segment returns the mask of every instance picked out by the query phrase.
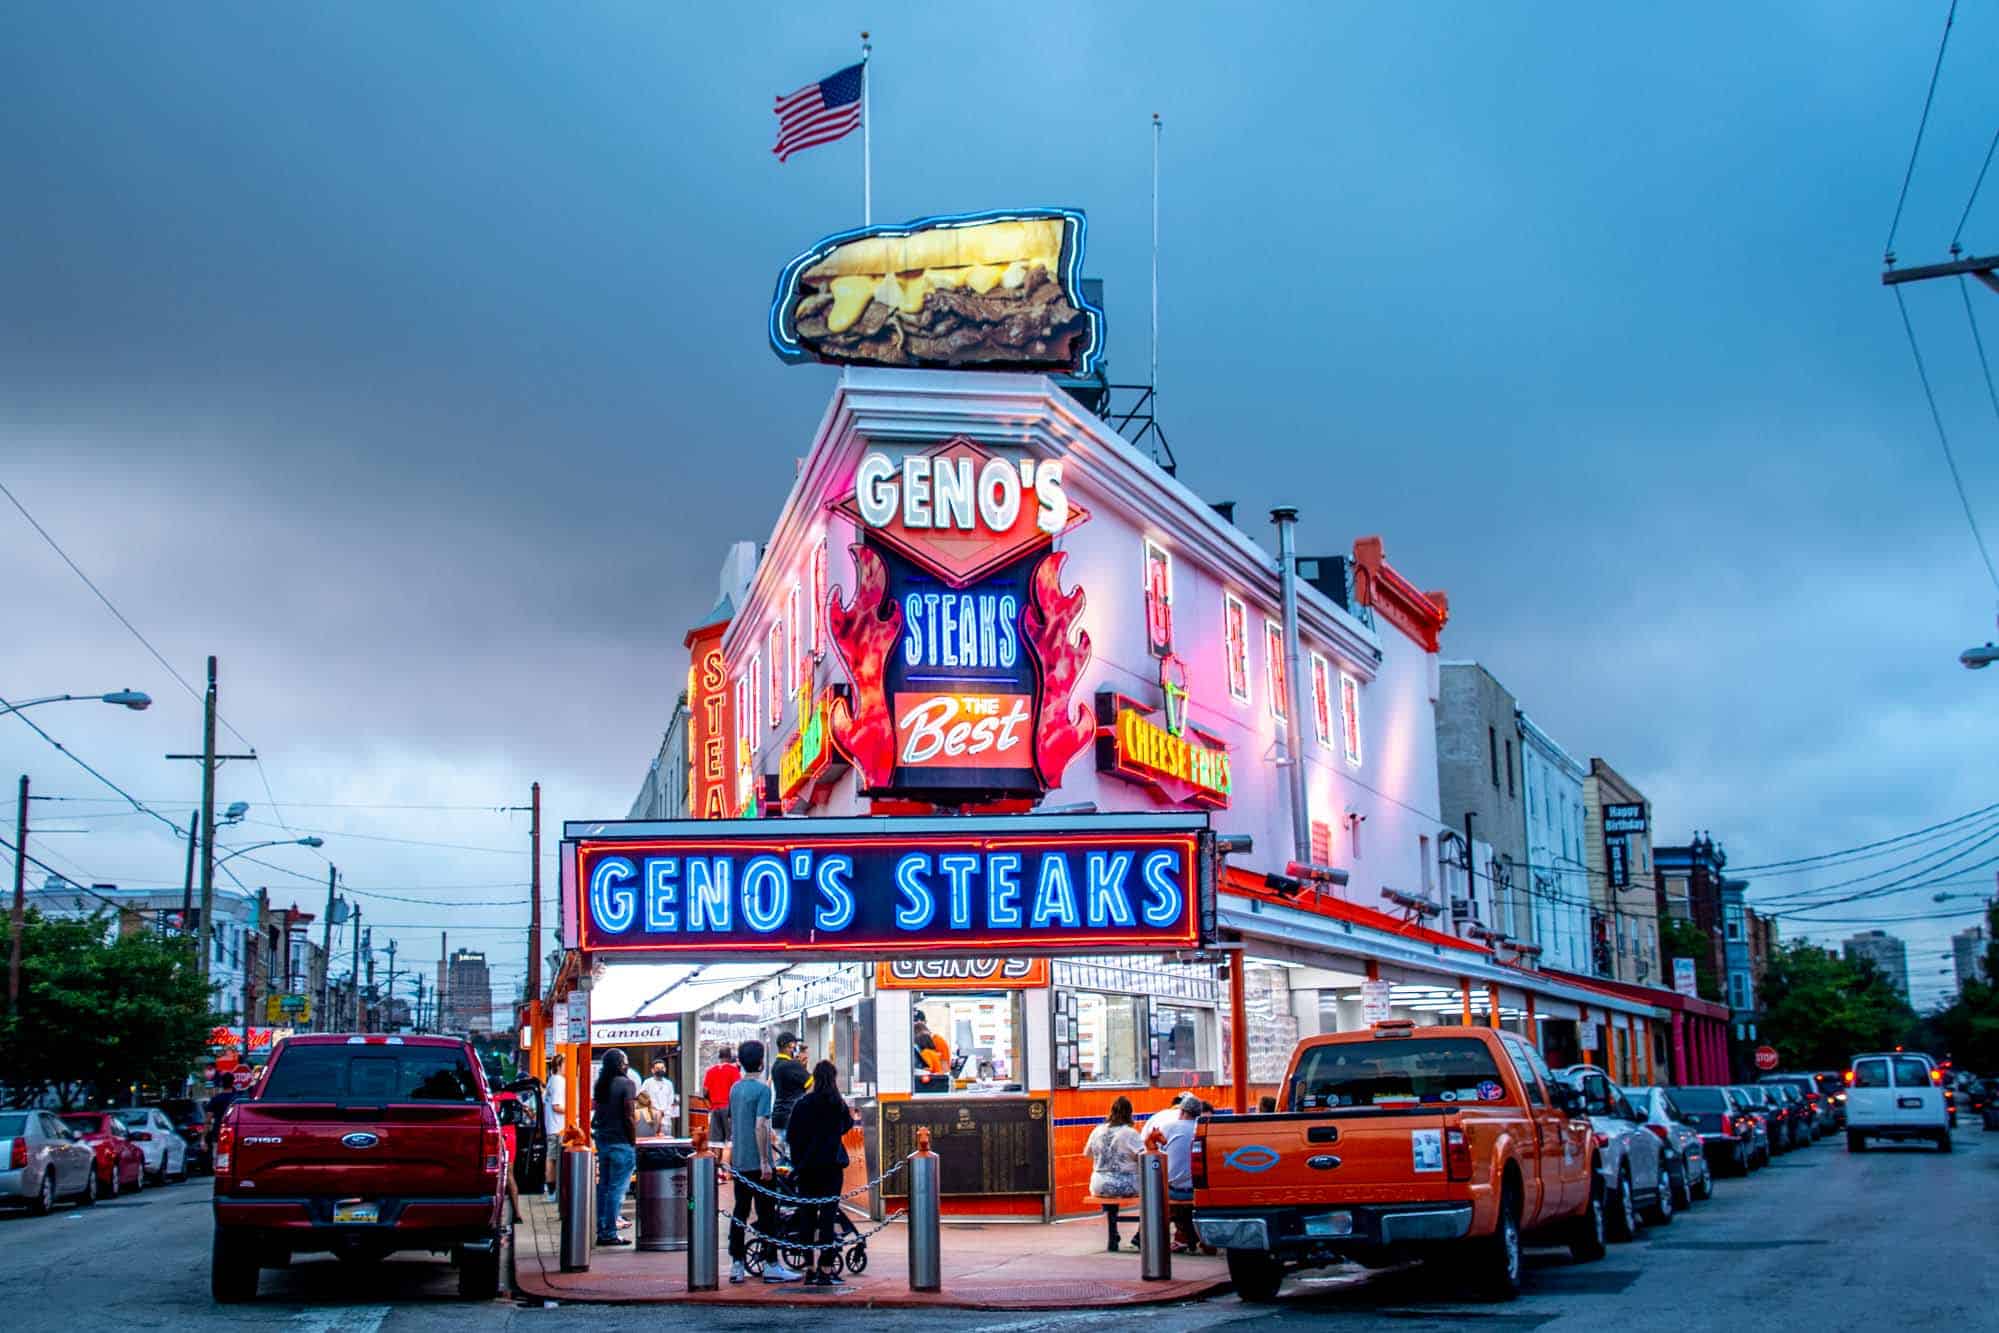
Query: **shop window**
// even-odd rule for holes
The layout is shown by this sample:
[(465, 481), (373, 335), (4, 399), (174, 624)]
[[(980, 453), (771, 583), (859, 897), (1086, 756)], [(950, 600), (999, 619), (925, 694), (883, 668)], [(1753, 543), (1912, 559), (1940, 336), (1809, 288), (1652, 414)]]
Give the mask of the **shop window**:
[(1202, 1060), (1207, 1046), (1206, 1033), (1213, 1019), (1212, 1011), (1153, 1002), (1152, 1009), (1153, 1033), (1158, 1045), (1158, 1073), (1203, 1071), (1213, 1067)]
[(1265, 619), (1266, 688), (1268, 695), (1268, 708), (1271, 716), (1281, 721), (1288, 718), (1288, 683), (1286, 671), (1284, 636), (1281, 626), (1277, 622)]
[(1313, 709), (1316, 739), (1320, 745), (1330, 747), (1334, 742), (1334, 717), (1335, 703), (1332, 692), (1330, 668), (1325, 658), (1314, 652), (1310, 658)]
[(1142, 1018), (1142, 997), (1077, 991), (1077, 1019), (1074, 1062), (1084, 1084), (1131, 1084), (1147, 1081)]
[(1358, 766), (1362, 761), (1359, 684), (1355, 678), (1345, 673), (1340, 673), (1341, 711), (1344, 757), (1348, 764)]
[[(1021, 992), (1013, 991), (995, 992), (941, 992), (916, 994), (912, 999), (912, 1013), (921, 1013), (932, 1033), (943, 1038), (949, 1050), (953, 1085), (968, 1085), (981, 1090), (1019, 1090), (1023, 1076)], [(926, 1064), (919, 1054), (912, 1066), (920, 1072)]]
[(1148, 649), (1153, 656), (1164, 658), (1172, 653), (1173, 636), (1172, 613), (1172, 564), (1170, 554), (1154, 541), (1147, 539), (1143, 543), (1144, 555), (1143, 589), (1146, 615)]
[(1247, 661), (1247, 614), (1243, 602), (1232, 594), (1224, 592), (1224, 637), (1228, 690), (1231, 699), (1238, 703), (1250, 703), (1250, 691)]

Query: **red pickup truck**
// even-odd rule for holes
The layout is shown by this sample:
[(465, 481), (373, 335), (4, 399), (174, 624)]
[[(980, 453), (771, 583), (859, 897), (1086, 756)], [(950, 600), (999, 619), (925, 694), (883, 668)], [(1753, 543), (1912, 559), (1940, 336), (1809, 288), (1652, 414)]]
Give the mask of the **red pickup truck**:
[(313, 1035), (285, 1038), (274, 1048), (264, 1078), (227, 1108), (215, 1140), (211, 1290), (219, 1303), (254, 1298), (261, 1268), (282, 1266), (300, 1252), (331, 1252), (345, 1260), (366, 1262), (400, 1251), (448, 1252), (458, 1267), (460, 1295), (487, 1300), (498, 1294), (508, 1166), (500, 1126), (478, 1058), (464, 1040), (437, 1036)]
[(1532, 1045), (1514, 1034), (1476, 1027), (1421, 1028), (1400, 1020), (1375, 1024), (1372, 1030), (1308, 1038), (1293, 1051), (1279, 1113), (1202, 1118), (1192, 1149), (1194, 1222), (1204, 1242), (1226, 1250), (1231, 1277), (1244, 1300), (1273, 1299), (1289, 1269), (1349, 1259), (1376, 1266), (1413, 1256), (1445, 1258), (1488, 1297), (1510, 1299), (1519, 1292), (1523, 1238), (1532, 1236), (1568, 1244), (1579, 1260), (1604, 1254), (1604, 1201), (1591, 1126), (1580, 1115), (1579, 1094), (1556, 1080)]

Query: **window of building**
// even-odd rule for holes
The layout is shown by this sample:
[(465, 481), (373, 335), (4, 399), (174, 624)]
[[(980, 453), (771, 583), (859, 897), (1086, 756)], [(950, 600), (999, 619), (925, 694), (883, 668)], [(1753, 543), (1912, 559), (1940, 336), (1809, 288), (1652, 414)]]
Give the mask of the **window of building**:
[[(1020, 1042), (1024, 1026), (1020, 991), (919, 993), (912, 997), (912, 1013), (921, 1012), (930, 1031), (943, 1038), (950, 1049), (957, 1077), (998, 1084), (1019, 1083), (1024, 1079), (1024, 1051)], [(921, 1072), (923, 1062), (918, 1056), (913, 1067)]]
[(1143, 998), (1136, 996), (1084, 992), (1076, 992), (1077, 1006), (1076, 1063), (1080, 1068), (1083, 1084), (1133, 1084), (1145, 1081), (1147, 1067), (1143, 1025)]
[(1334, 741), (1334, 714), (1335, 704), (1332, 692), (1330, 668), (1325, 658), (1316, 652), (1310, 656), (1313, 709), (1316, 739), (1320, 745), (1330, 747)]
[(768, 719), (770, 728), (774, 730), (780, 725), (785, 697), (784, 671), (783, 662), (785, 638), (785, 629), (781, 619), (772, 625), (769, 635), (770, 673), (768, 685)]
[(1749, 979), (1746, 974), (1737, 972), (1729, 974), (1730, 1007), (1740, 1010), (1749, 1008)]
[(811, 631), (809, 637), (810, 648), (815, 657), (824, 652), (823, 637), (825, 608), (827, 604), (829, 583), (827, 540), (822, 536), (813, 551), (812, 568)]
[(1488, 726), (1488, 738), (1489, 768), (1491, 784), (1496, 790), (1500, 784), (1497, 734), (1494, 728)]
[(1507, 791), (1509, 798), (1517, 796), (1515, 762), (1513, 741), (1509, 738), (1505, 743), (1505, 756)]
[(801, 638), (803, 631), (801, 617), (802, 587), (795, 579), (788, 592), (788, 617), (785, 623), (786, 633), (786, 690), (788, 695), (796, 695), (799, 686), (801, 666)]
[(1432, 897), (1434, 884), (1431, 851), (1431, 839), (1426, 835), (1419, 835), (1419, 862), (1421, 869), (1421, 879), (1423, 895), (1427, 898)]
[(1143, 584), (1149, 651), (1155, 656), (1163, 658), (1171, 654), (1173, 641), (1172, 608), (1172, 564), (1170, 554), (1162, 546), (1148, 538), (1143, 542), (1144, 564)]
[(1246, 608), (1240, 599), (1229, 593), (1224, 592), (1224, 636), (1228, 690), (1232, 701), (1247, 704), (1250, 700), (1249, 676), (1247, 662), (1247, 621)]
[(1159, 1073), (1186, 1072), (1212, 1069), (1213, 1065), (1204, 1060), (1214, 1019), (1213, 1010), (1172, 1005), (1154, 1001), (1151, 1006), (1153, 1034), (1159, 1040)]
[(1738, 919), (1732, 916), (1725, 922), (1725, 939), (1731, 942), (1739, 942), (1743, 939), (1742, 922)]
[(1279, 720), (1286, 720), (1288, 715), (1288, 693), (1283, 630), (1277, 622), (1265, 619), (1266, 686), (1268, 697), (1267, 705), (1271, 716)]
[(1344, 673), (1340, 673), (1342, 735), (1345, 761), (1350, 765), (1359, 766), (1362, 762), (1359, 682), (1354, 677)]

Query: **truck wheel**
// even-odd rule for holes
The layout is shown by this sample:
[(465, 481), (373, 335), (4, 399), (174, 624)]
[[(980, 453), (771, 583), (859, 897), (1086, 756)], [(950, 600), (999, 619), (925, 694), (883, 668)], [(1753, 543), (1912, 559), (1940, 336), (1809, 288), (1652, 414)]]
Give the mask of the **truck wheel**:
[(500, 1293), (500, 1242), (496, 1236), (488, 1249), (467, 1248), (460, 1251), (458, 1257), (458, 1289), (460, 1297), (469, 1300), (494, 1300)]
[(259, 1277), (258, 1255), (252, 1239), (217, 1228), (213, 1234), (211, 1254), (211, 1294), (216, 1303), (236, 1303), (255, 1299)]
[(1629, 1171), (1627, 1167), (1620, 1170), (1613, 1192), (1608, 1200), (1607, 1229), (1611, 1239), (1622, 1242), (1634, 1239), (1640, 1227), (1640, 1221), (1634, 1201)]
[(1590, 1262), (1602, 1259), (1606, 1253), (1606, 1212), (1603, 1186), (1596, 1165), (1592, 1163), (1590, 1169), (1590, 1186), (1588, 1203), (1582, 1214), (1573, 1221), (1569, 1247), (1573, 1258), (1579, 1262)]
[(1228, 1272), (1239, 1297), (1246, 1302), (1263, 1303), (1275, 1299), (1284, 1277), (1284, 1265), (1273, 1255), (1262, 1251), (1231, 1249), (1226, 1252)]
[(1858, 1131), (1848, 1130), (1846, 1136), (1848, 1153), (1857, 1153), (1866, 1151), (1866, 1143), (1865, 1136)]
[(1942, 1152), (1949, 1153), (1954, 1150), (1953, 1136), (1947, 1128), (1938, 1134), (1936, 1141), (1938, 1149)]
[(1516, 1299), (1520, 1292), (1522, 1268), (1522, 1252), (1520, 1226), (1521, 1199), (1518, 1187), (1510, 1178), (1503, 1187), (1497, 1224), (1492, 1236), (1474, 1239), (1468, 1243), (1470, 1263), (1468, 1267), (1474, 1288), (1487, 1299), (1500, 1302)]

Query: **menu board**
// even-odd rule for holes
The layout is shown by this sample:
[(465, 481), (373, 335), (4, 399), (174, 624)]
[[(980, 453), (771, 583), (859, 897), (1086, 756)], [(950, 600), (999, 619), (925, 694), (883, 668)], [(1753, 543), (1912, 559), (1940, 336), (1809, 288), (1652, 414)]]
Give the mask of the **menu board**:
[[(966, 1099), (926, 1096), (882, 1106), (882, 1161), (893, 1164), (915, 1150), (917, 1129), (929, 1129), (932, 1151), (938, 1154), (940, 1191), (943, 1196), (1042, 1194), (1050, 1190), (1049, 1103), (1046, 1098), (986, 1098)], [(905, 1197), (909, 1188), (906, 1170), (891, 1175), (884, 1190), (890, 1197)]]

